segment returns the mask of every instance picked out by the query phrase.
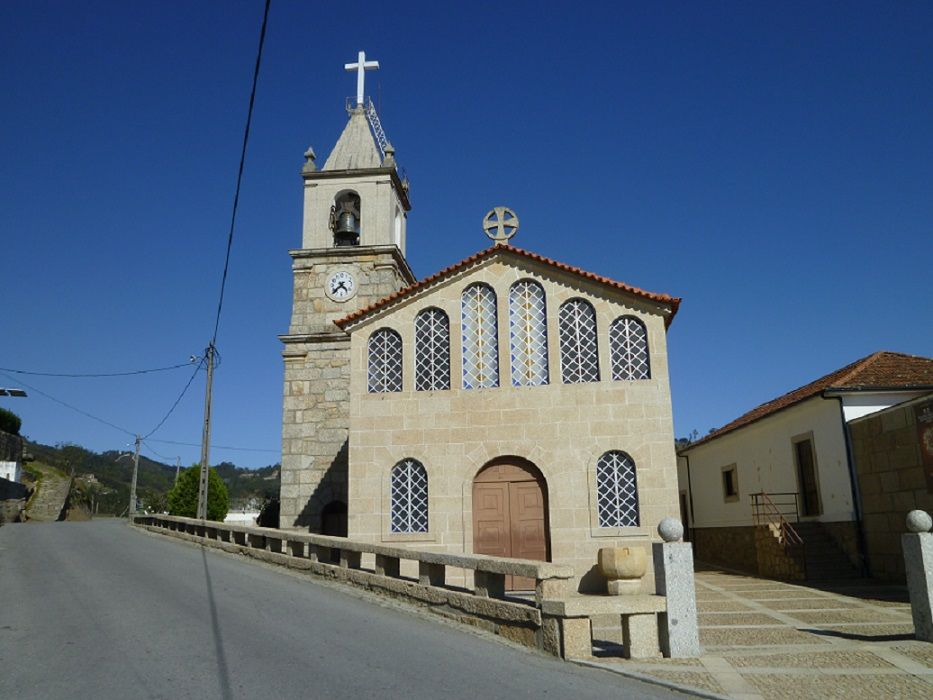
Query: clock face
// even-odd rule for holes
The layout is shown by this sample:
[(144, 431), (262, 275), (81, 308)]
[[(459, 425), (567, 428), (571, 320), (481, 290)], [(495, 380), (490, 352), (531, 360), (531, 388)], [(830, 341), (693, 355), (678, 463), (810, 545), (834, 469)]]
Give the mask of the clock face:
[(343, 270), (339, 270), (334, 272), (328, 277), (325, 288), (325, 292), (329, 298), (335, 301), (342, 302), (351, 298), (357, 293), (357, 287), (355, 278), (349, 271)]

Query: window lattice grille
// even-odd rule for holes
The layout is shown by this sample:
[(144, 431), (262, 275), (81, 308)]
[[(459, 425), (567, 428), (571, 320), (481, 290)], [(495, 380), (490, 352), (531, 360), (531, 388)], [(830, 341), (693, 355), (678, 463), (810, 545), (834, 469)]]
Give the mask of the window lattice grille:
[(415, 318), (415, 390), (443, 390), (450, 389), (450, 368), (449, 321), (446, 313), (436, 307), (422, 310)]
[(599, 369), (596, 318), (593, 308), (589, 303), (581, 299), (572, 299), (561, 305), (558, 316), (562, 381), (566, 383), (599, 382)]
[(640, 320), (631, 316), (624, 316), (617, 319), (611, 324), (609, 333), (612, 368), (612, 379), (617, 380), (637, 380), (650, 378), (649, 352), (646, 328)]
[(545, 296), (543, 288), (536, 282), (529, 280), (523, 280), (512, 285), (509, 292), (509, 309), (512, 382), (514, 386), (533, 386), (548, 384), (547, 336)]
[(499, 383), (496, 299), (495, 293), (489, 286), (482, 284), (475, 284), (465, 288), (461, 298), (462, 324), (463, 385), (466, 389), (498, 387)]
[(428, 482), (426, 470), (420, 463), (412, 459), (406, 459), (395, 466), (391, 473), (391, 533), (409, 533), (428, 532)]
[(619, 451), (610, 451), (601, 456), (597, 463), (596, 470), (598, 521), (599, 527), (623, 527), (639, 525), (639, 511), (635, 464), (629, 455)]
[(402, 390), (402, 340), (398, 333), (390, 329), (384, 329), (374, 332), (368, 341), (368, 392), (373, 393), (398, 392)]

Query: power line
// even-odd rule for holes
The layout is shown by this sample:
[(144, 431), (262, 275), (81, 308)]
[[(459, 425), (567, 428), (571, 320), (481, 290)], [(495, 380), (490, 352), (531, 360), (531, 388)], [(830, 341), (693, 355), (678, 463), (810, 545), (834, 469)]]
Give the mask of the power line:
[(270, 5), (270, 0), (266, 0), (263, 19), (255, 65), (251, 91), (238, 171), (226, 252), (219, 299), (211, 345), (213, 347), (216, 342), (224, 297), (225, 285), (227, 277), (231, 252), (242, 179), (256, 93)]
[(163, 455), (151, 447), (152, 446), (144, 442), (145, 448), (154, 454), (161, 459), (170, 460), (174, 458)]
[(40, 372), (31, 371), (0, 367), (0, 371), (10, 372), (25, 375), (64, 378), (93, 378), (116, 377), (139, 375), (172, 370), (188, 366), (195, 360), (188, 362), (165, 367), (138, 370), (122, 372), (100, 373), (62, 373)]
[(142, 438), (144, 440), (148, 438), (160, 428), (172, 414), (188, 390), (198, 372), (204, 363), (204, 359), (203, 356), (180, 394), (176, 399), (169, 410), (158, 424), (148, 433)]
[(0, 371), (0, 375), (4, 376), (9, 380), (17, 382), (43, 396), (71, 410), (133, 437), (136, 437), (136, 434), (110, 422), (65, 402), (35, 387), (25, 383), (20, 379), (15, 379), (4, 372)]
[[(209, 446), (213, 449), (254, 452), (279, 453), (280, 450), (269, 449), (265, 448), (255, 448), (231, 446), (217, 445), (213, 444)], [(199, 447), (200, 443), (194, 443), (168, 440), (152, 439), (149, 442), (154, 442), (174, 445), (194, 447)]]
[(216, 343), (223, 304), (239, 199), (256, 93), (270, 5), (270, 0), (266, 0), (250, 95), (249, 103), (239, 164), (223, 271), (217, 310), (212, 337), (206, 353), (207, 371), (205, 394), (205, 404), (200, 461), (200, 472), (197, 508), (197, 518), (204, 520), (207, 516), (208, 483), (212, 394), (212, 384)]

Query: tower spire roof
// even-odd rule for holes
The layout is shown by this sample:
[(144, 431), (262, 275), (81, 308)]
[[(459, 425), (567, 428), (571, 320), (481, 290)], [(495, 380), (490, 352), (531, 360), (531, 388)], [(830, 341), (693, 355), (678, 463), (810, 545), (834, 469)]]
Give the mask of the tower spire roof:
[(350, 118), (347, 124), (323, 167), (323, 171), (364, 169), (382, 167), (381, 158), (377, 148), (363, 106), (358, 106), (350, 111)]

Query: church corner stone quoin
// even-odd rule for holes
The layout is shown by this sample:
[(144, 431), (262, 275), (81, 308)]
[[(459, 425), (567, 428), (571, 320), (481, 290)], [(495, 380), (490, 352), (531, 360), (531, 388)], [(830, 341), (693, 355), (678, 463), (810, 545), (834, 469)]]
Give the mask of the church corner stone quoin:
[(605, 591), (606, 584), (596, 567), (597, 550), (612, 546), (643, 547), (650, 556), (659, 520), (678, 513), (678, 489), (665, 333), (681, 299), (652, 293), (551, 260), (501, 241), (417, 283), (405, 259), (409, 195), (370, 102), (363, 99), (361, 76), (356, 104), (337, 143), (320, 171), (309, 148), (303, 170), (304, 204), (302, 247), (292, 251), (294, 282), (293, 311), (288, 334), (281, 336), (285, 369), (281, 487), (281, 527), (452, 553), (477, 553), (557, 562), (574, 566), (578, 591)]

